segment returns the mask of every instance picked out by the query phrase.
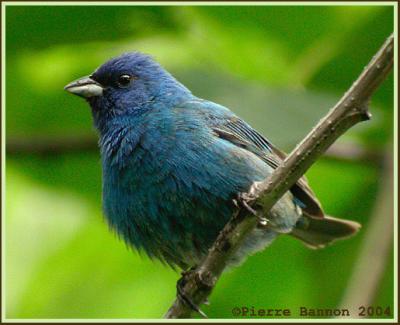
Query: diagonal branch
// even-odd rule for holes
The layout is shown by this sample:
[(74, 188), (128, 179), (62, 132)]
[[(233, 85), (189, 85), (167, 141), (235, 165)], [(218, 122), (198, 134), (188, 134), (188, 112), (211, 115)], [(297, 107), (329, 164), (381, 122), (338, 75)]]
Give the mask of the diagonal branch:
[[(241, 200), (242, 206), (238, 207), (236, 213), (220, 233), (204, 260), (197, 268), (183, 275), (184, 284), (181, 288), (183, 295), (196, 305), (204, 303), (211, 292), (226, 266), (227, 260), (237, 249), (246, 237), (256, 226), (259, 221), (245, 206), (249, 205), (257, 211), (267, 213), (280, 198), (332, 144), (337, 138), (353, 126), (358, 123), (369, 119), (368, 105), (370, 98), (392, 69), (393, 63), (394, 39), (391, 35), (351, 87), (340, 100), (291, 153), (279, 167), (263, 182), (255, 183), (250, 190)], [(191, 308), (180, 299), (176, 299), (166, 314), (164, 318), (189, 318), (192, 312)]]

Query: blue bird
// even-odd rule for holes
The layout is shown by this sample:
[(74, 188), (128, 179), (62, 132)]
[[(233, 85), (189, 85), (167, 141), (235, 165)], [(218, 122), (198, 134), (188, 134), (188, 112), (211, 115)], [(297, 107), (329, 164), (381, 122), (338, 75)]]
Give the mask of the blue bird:
[[(95, 126), (98, 131), (102, 163), (103, 183), (103, 210), (111, 227), (131, 246), (174, 267), (185, 269), (198, 263), (205, 255), (235, 209), (235, 200), (240, 193), (247, 192), (253, 183), (264, 180), (285, 159), (285, 154), (249, 125), (225, 107), (197, 97), (149, 56), (135, 52), (121, 55), (106, 62), (88, 77), (82, 78), (67, 85), (66, 90), (87, 100), (91, 108)], [(301, 240), (309, 247), (319, 248), (337, 239), (348, 237), (359, 229), (359, 223), (325, 216), (317, 199), (303, 177), (278, 201), (266, 217), (268, 221), (267, 225), (257, 227), (231, 259), (230, 265), (238, 265), (248, 255), (263, 249), (280, 234), (289, 234)]]

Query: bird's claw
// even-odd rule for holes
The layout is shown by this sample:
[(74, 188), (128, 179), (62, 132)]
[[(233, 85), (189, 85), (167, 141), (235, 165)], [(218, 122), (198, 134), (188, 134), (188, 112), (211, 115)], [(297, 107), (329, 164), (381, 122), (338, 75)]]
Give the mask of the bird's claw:
[(191, 270), (181, 272), (182, 276), (178, 281), (177, 284), (177, 296), (180, 301), (185, 304), (193, 310), (200, 314), (203, 318), (208, 318), (206, 314), (199, 308), (199, 306), (192, 301), (191, 297), (188, 296), (183, 289), (186, 283), (186, 278), (192, 271), (193, 267)]
[(268, 223), (270, 221), (266, 218), (262, 216), (254, 209), (249, 205), (248, 201), (254, 199), (254, 198), (250, 193), (250, 195), (247, 193), (241, 193), (238, 195), (238, 199), (239, 201), (245, 209), (255, 216), (257, 217), (260, 226), (265, 227)]

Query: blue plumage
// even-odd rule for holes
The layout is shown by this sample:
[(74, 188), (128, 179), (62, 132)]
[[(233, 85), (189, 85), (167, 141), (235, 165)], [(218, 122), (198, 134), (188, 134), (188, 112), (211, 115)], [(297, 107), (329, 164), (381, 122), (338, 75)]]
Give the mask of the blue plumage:
[[(107, 62), (90, 76), (69, 84), (66, 89), (87, 99), (92, 109), (95, 125), (99, 132), (103, 174), (103, 207), (109, 223), (127, 243), (173, 266), (177, 265), (183, 268), (198, 263), (207, 251), (224, 225), (230, 218), (235, 207), (233, 201), (239, 193), (248, 191), (253, 182), (264, 180), (283, 159), (283, 154), (261, 135), (225, 107), (196, 97), (151, 58), (139, 53), (128, 53)], [(281, 198), (268, 215), (269, 223), (267, 227), (256, 229), (230, 263), (238, 263), (248, 254), (263, 248), (279, 234), (291, 232), (300, 218), (307, 216), (322, 218), (323, 214), (318, 202), (303, 179)], [(309, 240), (310, 245), (316, 244)]]

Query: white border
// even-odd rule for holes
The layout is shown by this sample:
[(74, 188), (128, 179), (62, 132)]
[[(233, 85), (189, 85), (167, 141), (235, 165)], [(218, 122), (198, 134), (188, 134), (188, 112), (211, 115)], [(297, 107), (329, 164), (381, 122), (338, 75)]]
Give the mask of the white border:
[[(342, 2), (335, 1), (317, 2), (303, 2), (291, 1), (281, 2), (277, 1), (269, 2), (251, 2), (253, 1), (223, 2), (218, 1), (212, 2), (195, 2), (183, 1), (179, 2), (175, 1), (167, 2), (121, 2), (117, 1), (113, 2), (72, 2), (68, 1), (64, 2), (57, 1), (51, 2), (8, 2), (6, 1), (1, 3), (2, 11), (2, 89), (2, 135), (2, 158), (1, 162), (3, 171), (2, 192), (2, 265), (5, 266), (5, 201), (6, 197), (5, 190), (5, 177), (6, 173), (5, 156), (5, 107), (6, 103), (5, 98), (5, 71), (6, 67), (5, 48), (5, 10), (6, 6), (85, 6), (145, 6), (149, 5), (156, 6), (214, 6), (218, 5), (231, 6), (294, 6), (372, 6), (394, 6), (394, 80), (394, 146), (393, 150), (394, 168), (394, 292), (393, 319), (384, 319), (378, 318), (374, 319), (362, 318), (364, 319), (347, 318), (325, 319), (295, 318), (261, 318), (211, 319), (207, 320), (201, 319), (192, 319), (172, 320), (172, 322), (181, 323), (200, 323), (207, 322), (230, 323), (266, 323), (270, 322), (277, 323), (375, 323), (396, 323), (398, 319), (398, 249), (397, 245), (398, 241), (398, 221), (396, 216), (398, 216), (398, 159), (397, 144), (398, 138), (398, 114), (397, 110), (398, 104), (397, 82), (398, 74), (398, 46), (397, 42), (398, 18), (397, 13), (398, 9), (398, 5), (397, 1), (388, 1)], [(9, 319), (4, 317), (6, 313), (5, 306), (5, 269), (3, 266), (2, 273), (2, 322), (19, 323), (73, 323), (77, 322), (92, 323), (130, 323), (135, 322), (148, 323), (152, 322), (160, 323), (171, 322), (171, 320), (163, 319), (61, 319)]]

